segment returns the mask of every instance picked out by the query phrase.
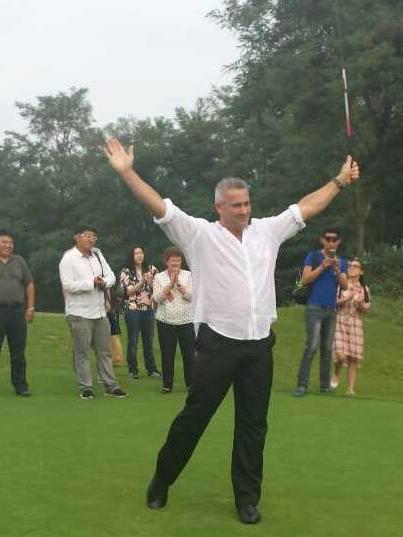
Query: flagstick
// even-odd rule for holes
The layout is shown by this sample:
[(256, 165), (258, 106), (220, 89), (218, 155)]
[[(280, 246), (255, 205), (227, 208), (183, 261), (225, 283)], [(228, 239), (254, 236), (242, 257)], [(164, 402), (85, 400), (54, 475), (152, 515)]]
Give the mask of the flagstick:
[(345, 68), (342, 68), (342, 74), (344, 89), (344, 94), (345, 116), (345, 127), (348, 138), (351, 138), (353, 133), (352, 134), (352, 129), (350, 117), (350, 113), (348, 95), (347, 77)]

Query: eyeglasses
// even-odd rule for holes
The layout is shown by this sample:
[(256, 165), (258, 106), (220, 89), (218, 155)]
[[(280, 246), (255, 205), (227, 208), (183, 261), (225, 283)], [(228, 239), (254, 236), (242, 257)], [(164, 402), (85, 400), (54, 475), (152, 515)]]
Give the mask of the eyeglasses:
[(80, 235), (82, 238), (96, 241), (97, 240), (97, 236), (95, 234), (89, 233), (81, 233)]
[(323, 239), (328, 242), (337, 242), (339, 239), (339, 237), (329, 236), (324, 236)]
[(350, 262), (352, 263), (348, 263), (348, 267), (351, 268), (356, 268), (361, 269), (361, 265), (358, 263)]

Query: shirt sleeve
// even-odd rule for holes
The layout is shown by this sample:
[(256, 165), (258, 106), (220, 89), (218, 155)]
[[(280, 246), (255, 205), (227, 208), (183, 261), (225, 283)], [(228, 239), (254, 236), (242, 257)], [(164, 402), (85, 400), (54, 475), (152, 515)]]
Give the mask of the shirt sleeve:
[(94, 288), (94, 279), (82, 280), (78, 280), (74, 279), (74, 276), (71, 263), (69, 261), (68, 256), (64, 256), (61, 261), (59, 265), (59, 270), (61, 283), (64, 290), (73, 293), (78, 293), (92, 291)]
[(174, 205), (170, 199), (164, 199), (166, 210), (165, 214), (161, 219), (154, 218), (154, 222), (161, 227), (164, 232), (171, 241), (182, 250), (187, 250), (197, 238), (200, 232), (202, 227), (206, 222), (204, 219), (192, 217)]
[(277, 216), (265, 218), (263, 219), (270, 229), (272, 234), (277, 240), (279, 245), (296, 234), (296, 233), (306, 227), (302, 217), (300, 210), (296, 204), (294, 204)]
[(347, 262), (345, 258), (341, 258), (340, 261), (340, 272), (343, 273), (347, 274), (348, 267), (347, 266)]
[(163, 274), (161, 273), (157, 275), (156, 275), (154, 279), (153, 286), (153, 300), (158, 304), (162, 303), (165, 300), (163, 296), (163, 285), (161, 279), (162, 281)]
[(31, 273), (25, 261), (22, 257), (20, 257), (20, 261), (22, 270), (22, 276), (25, 287), (26, 286), (30, 283), (33, 282), (33, 278)]
[(306, 266), (313, 266), (313, 252), (310, 252), (305, 258), (303, 264), (304, 268)]
[(99, 254), (102, 263), (103, 275), (103, 279), (105, 280), (106, 284), (106, 288), (110, 288), (111, 287), (115, 284), (116, 280), (115, 276), (112, 270), (103, 255), (101, 251), (98, 251), (98, 256)]
[(191, 302), (192, 298), (192, 283), (191, 272), (186, 272), (185, 280), (186, 280), (184, 285), (186, 289), (184, 294), (182, 296), (186, 301)]

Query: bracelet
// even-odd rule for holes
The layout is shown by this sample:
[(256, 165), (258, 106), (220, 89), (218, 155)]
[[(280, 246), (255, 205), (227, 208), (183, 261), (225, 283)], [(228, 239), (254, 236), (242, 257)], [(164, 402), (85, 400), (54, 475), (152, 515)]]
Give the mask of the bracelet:
[(337, 177), (336, 177), (331, 180), (335, 183), (339, 190), (340, 190), (345, 187), (345, 184)]

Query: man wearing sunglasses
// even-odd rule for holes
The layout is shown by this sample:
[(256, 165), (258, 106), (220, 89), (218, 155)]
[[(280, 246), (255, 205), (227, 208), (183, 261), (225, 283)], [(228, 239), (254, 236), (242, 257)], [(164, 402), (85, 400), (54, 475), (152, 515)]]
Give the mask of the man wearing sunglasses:
[(319, 251), (310, 252), (305, 259), (302, 277), (302, 283), (311, 287), (305, 311), (306, 342), (297, 377), (297, 386), (292, 394), (296, 397), (304, 396), (307, 392), (312, 361), (316, 352), (320, 347), (320, 393), (330, 393), (330, 382), (332, 355), (332, 348), (334, 336), (336, 319), (337, 291), (338, 287), (347, 288), (347, 264), (346, 260), (337, 256), (337, 250), (341, 242), (341, 238), (338, 230), (329, 227), (322, 234), (320, 241), (323, 248)]

